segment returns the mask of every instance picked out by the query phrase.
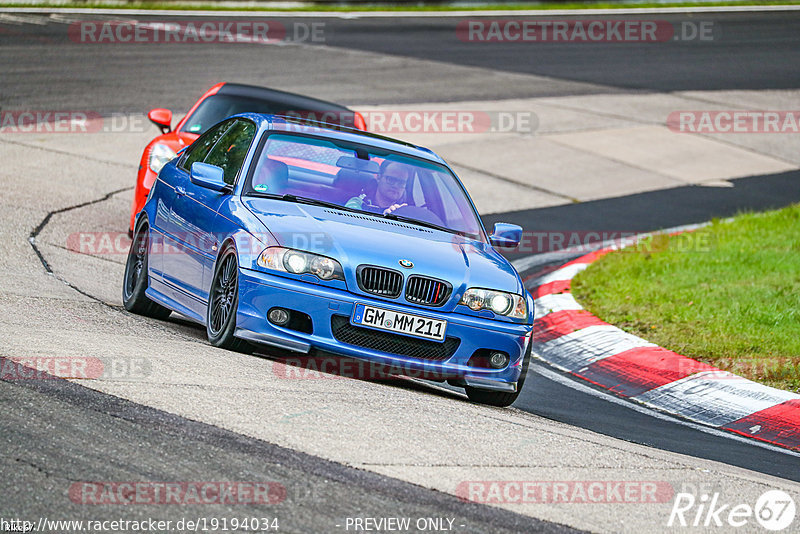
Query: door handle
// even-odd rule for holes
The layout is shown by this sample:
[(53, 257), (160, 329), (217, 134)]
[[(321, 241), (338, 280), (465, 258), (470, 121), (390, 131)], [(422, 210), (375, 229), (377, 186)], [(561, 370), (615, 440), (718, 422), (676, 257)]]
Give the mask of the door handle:
[(181, 186), (177, 186), (176, 188), (176, 192), (178, 196), (183, 196), (187, 193), (186, 192), (185, 188)]

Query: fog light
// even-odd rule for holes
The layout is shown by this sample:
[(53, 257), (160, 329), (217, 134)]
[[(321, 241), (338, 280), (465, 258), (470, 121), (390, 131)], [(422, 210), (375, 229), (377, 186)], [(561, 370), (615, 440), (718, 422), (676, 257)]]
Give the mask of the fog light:
[(491, 367), (496, 369), (500, 369), (506, 367), (509, 361), (509, 357), (507, 354), (500, 352), (492, 352), (490, 355), (489, 362)]
[(290, 319), (290, 315), (288, 311), (284, 309), (280, 308), (272, 308), (268, 314), (268, 318), (270, 322), (279, 326), (283, 326), (287, 324)]

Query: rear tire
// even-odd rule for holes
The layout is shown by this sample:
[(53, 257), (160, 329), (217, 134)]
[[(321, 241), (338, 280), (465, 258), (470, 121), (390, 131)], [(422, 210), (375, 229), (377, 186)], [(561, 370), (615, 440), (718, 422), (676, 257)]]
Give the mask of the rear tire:
[(206, 323), (208, 340), (213, 345), (220, 348), (241, 352), (252, 352), (252, 346), (244, 340), (235, 337), (236, 321), (238, 306), (238, 258), (235, 250), (232, 246), (228, 246), (221, 255), (217, 264), (209, 295)]
[(133, 313), (158, 319), (165, 319), (171, 314), (171, 310), (149, 299), (145, 293), (148, 286), (148, 265), (150, 236), (148, 223), (144, 220), (139, 225), (134, 235), (129, 252), (123, 280), (122, 298), (125, 309)]
[(525, 355), (524, 355), (520, 377), (517, 382), (517, 388), (516, 392), (505, 392), (495, 391), (465, 386), (465, 390), (468, 397), (472, 402), (499, 407), (508, 407), (514, 403), (520, 394), (527, 375), (532, 346), (531, 342)]

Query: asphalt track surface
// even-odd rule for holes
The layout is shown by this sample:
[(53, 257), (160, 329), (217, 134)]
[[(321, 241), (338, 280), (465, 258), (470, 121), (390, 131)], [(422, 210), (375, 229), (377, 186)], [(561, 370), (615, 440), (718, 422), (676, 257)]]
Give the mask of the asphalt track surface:
[[(684, 23), (713, 23), (713, 41), (675, 41), (648, 43), (539, 43), (532, 47), (518, 43), (464, 43), (455, 36), (458, 19), (416, 18), (290, 19), (299, 23), (325, 22), (324, 45), (350, 51), (377, 52), (388, 57), (420, 59), (433, 62), (430, 69), (407, 69), (401, 61), (356, 64), (348, 57), (321, 62), (313, 53), (313, 44), (301, 47), (254, 46), (245, 44), (188, 44), (161, 46), (154, 44), (86, 44), (70, 40), (66, 24), (37, 24), (3, 25), (0, 34), (0, 69), (4, 74), (0, 91), (0, 108), (61, 109), (66, 105), (106, 112), (147, 111), (157, 104), (185, 110), (197, 97), (200, 89), (222, 80), (257, 83), (278, 88), (289, 88), (347, 104), (382, 104), (626, 92), (656, 92), (686, 90), (797, 88), (800, 84), (800, 35), (800, 11), (780, 13), (711, 14), (599, 17), (588, 18), (631, 20), (663, 20), (677, 27)], [(492, 75), (465, 76), (466, 68), (492, 69)], [(194, 18), (137, 16), (138, 20), (206, 20)], [(101, 20), (106, 17), (76, 15), (74, 20)], [(287, 27), (291, 23), (285, 19), (277, 19)]]
[[(542, 43), (530, 51), (518, 42), (466, 43), (456, 39), (452, 21), (433, 20), (349, 21), (332, 25), (329, 43), (333, 45), (434, 60), (463, 65), (552, 77), (564, 81), (597, 84), (622, 90), (669, 91), (690, 90), (795, 88), (800, 80), (800, 74), (790, 67), (800, 60), (799, 38), (796, 31), (800, 16), (796, 13), (783, 14), (778, 25), (775, 15), (759, 15), (699, 14), (669, 15), (590, 16), (581, 18), (607, 20), (656, 20), (670, 22), (678, 29), (685, 22), (687, 38), (692, 24), (708, 22), (714, 39), (706, 42), (692, 40), (661, 43), (595, 43), (582, 48), (569, 43)], [(563, 20), (569, 17), (545, 16), (539, 19)], [(476, 16), (470, 19), (491, 20)]]
[[(89, 506), (74, 501), (65, 506), (54, 506), (50, 495), (79, 480), (192, 480), (215, 481), (256, 480), (281, 484), (276, 503), (249, 505), (247, 517), (279, 518), (280, 532), (330, 532), (335, 524), (344, 526), (344, 517), (452, 517), (459, 532), (575, 532), (567, 528), (487, 506), (461, 502), (458, 498), (369, 472), (358, 470), (126, 401), (62, 380), (0, 381), (0, 398), (3, 404), (2, 435), (4, 484), (19, 490), (4, 493), (0, 514), (7, 519), (15, 516), (15, 511), (25, 510), (27, 516), (97, 519), (102, 514), (121, 515), (112, 504)], [(227, 504), (184, 506), (180, 512), (186, 519), (242, 517)], [(124, 509), (125, 520), (176, 520), (175, 513), (155, 512), (147, 506), (135, 506)], [(31, 462), (13, 461), (18, 456), (37, 459)]]
[[(144, 111), (155, 105), (184, 110), (204, 88), (221, 78), (301, 91), (346, 103), (399, 103), (575, 94), (702, 89), (771, 89), (800, 87), (800, 35), (797, 31), (800, 13), (692, 16), (663, 15), (659, 20), (715, 20), (720, 39), (702, 44), (599, 45), (590, 49), (548, 44), (521, 58), (517, 45), (486, 46), (460, 43), (454, 35), (452, 19), (329, 19), (327, 46), (437, 61), (429, 71), (415, 74), (390, 63), (385, 70), (359, 71), (348, 61), (324, 67), (314, 63), (313, 47), (270, 47), (267, 62), (264, 48), (238, 45), (130, 46), (79, 45), (68, 41), (63, 28), (53, 25), (0, 25), (0, 105), (5, 109), (92, 109), (103, 112)], [(11, 418), (3, 418), (3, 448), (34, 447), (42, 459), (41, 465), (5, 466), (2, 472), (17, 473), (14, 483), (30, 489), (3, 501), (2, 513), (42, 496), (31, 488), (52, 481), (54, 464), (77, 469), (69, 477), (115, 479), (150, 475), (163, 465), (165, 456), (175, 465), (174, 478), (199, 479), (212, 473), (227, 481), (259, 464), (259, 469), (250, 479), (308, 476), (309, 488), (323, 487), (328, 479), (339, 486), (306, 518), (297, 518), (300, 531), (313, 531), (334, 516), (361, 515), (460, 515), (477, 531), (520, 531), (520, 516), (492, 508), (460, 503), (456, 499), (377, 475), (364, 473), (153, 410), (60, 381), (37, 384), (0, 383), (0, 397)], [(779, 207), (800, 200), (799, 173), (740, 179), (732, 189), (687, 187), (606, 200), (487, 216), (487, 224), (500, 220), (521, 224), (527, 229), (598, 229), (642, 231), (730, 216), (738, 210)], [(709, 434), (631, 410), (622, 405), (565, 385), (570, 379), (556, 381), (535, 370), (515, 407), (541, 416), (641, 444), (718, 461), (798, 481), (797, 457)], [(448, 88), (447, 76), (466, 67), (489, 68), (509, 73), (541, 76), (541, 84), (521, 85), (470, 75), (459, 88)], [(137, 465), (109, 464), (101, 474), (91, 459), (109, 451), (123, 459), (128, 452), (137, 458)], [(558, 531), (561, 526), (524, 519), (526, 530)], [(74, 424), (91, 440), (89, 452), (69, 434)], [(75, 457), (84, 457), (85, 465), (72, 466)], [(45, 502), (36, 507), (44, 513)]]

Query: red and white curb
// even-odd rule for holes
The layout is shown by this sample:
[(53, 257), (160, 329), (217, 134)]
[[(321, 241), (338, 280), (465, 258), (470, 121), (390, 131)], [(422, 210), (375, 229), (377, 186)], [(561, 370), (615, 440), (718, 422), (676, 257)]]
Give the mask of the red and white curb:
[(794, 450), (800, 450), (800, 395), (765, 386), (657, 346), (600, 320), (585, 310), (570, 294), (571, 278), (617, 246), (592, 252), (567, 263), (559, 269), (533, 280), (529, 285), (535, 301), (535, 312), (533, 352), (541, 359), (562, 370), (621, 396), (655, 409), (699, 423)]

